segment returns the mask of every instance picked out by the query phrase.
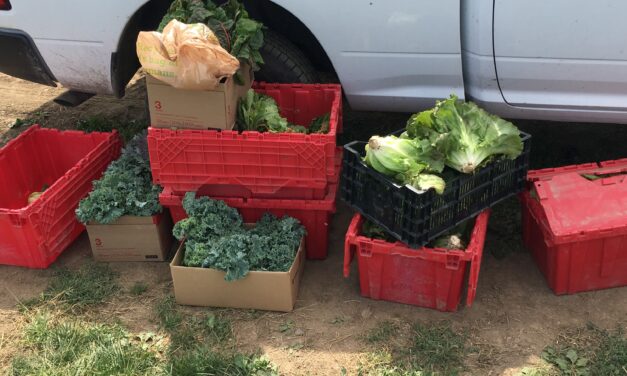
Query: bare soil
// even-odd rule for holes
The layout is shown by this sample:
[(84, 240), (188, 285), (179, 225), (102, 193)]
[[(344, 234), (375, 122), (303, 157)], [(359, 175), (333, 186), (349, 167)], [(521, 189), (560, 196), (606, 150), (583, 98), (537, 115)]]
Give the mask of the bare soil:
[[(253, 313), (249, 311), (225, 310), (234, 322), (237, 345), (243, 350), (262, 350), (287, 375), (339, 375), (343, 368), (353, 375), (367, 354), (378, 349), (364, 340), (365, 333), (386, 319), (402, 323), (448, 321), (454, 329), (467, 334), (475, 351), (467, 358), (468, 375), (515, 375), (521, 368), (534, 364), (542, 350), (565, 328), (579, 327), (591, 322), (602, 328), (627, 327), (627, 287), (556, 297), (520, 243), (520, 223), (516, 200), (510, 200), (494, 209), (482, 264), (476, 300), (471, 309), (463, 307), (456, 313), (447, 313), (388, 302), (369, 300), (360, 296), (357, 269), (354, 264), (349, 279), (342, 277), (344, 235), (352, 214), (350, 209), (338, 202), (338, 211), (332, 222), (328, 258), (323, 261), (308, 261), (296, 309), (291, 313)], [(75, 108), (67, 109), (50, 102), (63, 91), (0, 75), (0, 134), (4, 132), (0, 144), (23, 129), (7, 129), (19, 118), (41, 117), (48, 126), (71, 128), (79, 118), (102, 114), (119, 120), (146, 118), (142, 80), (132, 83), (124, 99), (97, 96)], [(0, 369), (7, 367), (18, 348), (22, 317), (16, 306), (18, 302), (38, 296), (45, 288), (56, 267), (64, 266), (73, 268), (91, 260), (87, 234), (83, 234), (60, 258), (51, 269), (38, 271), (0, 265)], [(102, 307), (98, 313), (104, 319), (118, 318), (133, 332), (159, 332), (154, 313), (154, 304), (172, 291), (168, 265), (164, 263), (116, 263), (111, 265), (119, 274), (123, 289), (113, 302)], [(594, 145), (599, 138), (608, 139), (607, 153), (625, 153), (626, 126), (600, 126), (594, 131), (579, 131), (582, 140), (563, 146), (569, 148), (573, 145), (598, 151)], [(404, 115), (372, 114), (371, 130), (402, 126)], [(536, 166), (553, 161), (566, 162), (580, 158), (577, 153), (551, 159), (552, 148), (540, 146), (534, 158)], [(531, 122), (526, 127), (546, 137), (565, 139), (559, 133), (544, 129), (545, 125)], [(141, 298), (132, 297), (127, 291), (137, 281), (144, 281), (150, 288)], [(347, 123), (368, 123), (369, 113), (347, 114)], [(293, 329), (282, 333), (278, 326), (293, 321)], [(576, 131), (572, 131), (565, 138), (575, 140)], [(555, 146), (560, 141), (548, 141), (547, 145)], [(377, 128), (383, 119), (392, 119)], [(199, 308), (185, 308), (190, 311), (204, 310)]]

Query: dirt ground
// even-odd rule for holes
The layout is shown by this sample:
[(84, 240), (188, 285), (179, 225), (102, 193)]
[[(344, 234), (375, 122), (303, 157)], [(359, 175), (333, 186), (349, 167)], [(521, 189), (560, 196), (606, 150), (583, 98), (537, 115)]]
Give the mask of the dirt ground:
[[(354, 264), (349, 279), (342, 277), (344, 235), (352, 214), (341, 202), (331, 225), (329, 256), (325, 261), (308, 261), (295, 311), (289, 314), (265, 313), (254, 315), (243, 311), (227, 310), (234, 323), (237, 341), (242, 350), (261, 349), (286, 375), (339, 375), (343, 369), (353, 375), (365, 355), (377, 349), (363, 340), (365, 332), (387, 319), (401, 323), (449, 321), (455, 329), (466, 333), (472, 346), (477, 349), (467, 362), (469, 375), (516, 375), (521, 368), (536, 363), (541, 352), (565, 328), (580, 327), (590, 322), (602, 328), (627, 327), (627, 287), (565, 296), (555, 296), (521, 244), (519, 213), (516, 200), (512, 199), (496, 207), (492, 216), (474, 305), (454, 313), (446, 313), (404, 305), (361, 298), (359, 291), (357, 269)], [(97, 96), (76, 108), (66, 110), (50, 101), (63, 90), (37, 85), (0, 75), (0, 133), (4, 132), (0, 144), (22, 130), (8, 130), (16, 119), (42, 118), (48, 125), (63, 128), (71, 127), (79, 117), (102, 115), (122, 120), (146, 118), (142, 82), (132, 85), (125, 99)], [(525, 121), (522, 128), (535, 134), (533, 162), (536, 167), (606, 158), (627, 157), (627, 126), (576, 125), (572, 127)], [(149, 284), (148, 292), (137, 299), (125, 293), (101, 309), (103, 317), (117, 317), (133, 332), (155, 332), (159, 330), (154, 315), (154, 303), (172, 292), (168, 265), (164, 263), (135, 263), (131, 264), (112, 264), (126, 290), (138, 280)], [(11, 361), (21, 321), (15, 303), (37, 296), (43, 291), (55, 268), (38, 271), (0, 265), (0, 370)], [(347, 113), (345, 127), (349, 129), (342, 138), (346, 141), (357, 135), (399, 128), (408, 116), (396, 114)], [(90, 260), (90, 248), (84, 233), (54, 265), (76, 267)], [(290, 321), (297, 330), (281, 332), (278, 326)]]

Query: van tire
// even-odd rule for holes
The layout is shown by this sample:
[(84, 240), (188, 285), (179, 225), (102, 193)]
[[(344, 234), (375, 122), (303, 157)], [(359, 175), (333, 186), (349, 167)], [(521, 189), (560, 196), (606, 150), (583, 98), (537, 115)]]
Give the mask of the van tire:
[(276, 83), (314, 83), (318, 82), (318, 75), (312, 64), (300, 50), (288, 40), (280, 34), (270, 31), (264, 31), (264, 44), (260, 51), (264, 61), (264, 63), (259, 71), (255, 72), (255, 80), (260, 81)]

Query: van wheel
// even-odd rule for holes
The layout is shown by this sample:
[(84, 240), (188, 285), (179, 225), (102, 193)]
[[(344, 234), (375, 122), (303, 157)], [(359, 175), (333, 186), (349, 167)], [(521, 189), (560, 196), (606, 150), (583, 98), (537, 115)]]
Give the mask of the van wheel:
[(318, 82), (318, 74), (311, 63), (299, 49), (283, 36), (271, 31), (264, 31), (264, 44), (260, 51), (264, 61), (264, 63), (259, 71), (255, 73), (255, 80), (276, 83), (314, 83)]

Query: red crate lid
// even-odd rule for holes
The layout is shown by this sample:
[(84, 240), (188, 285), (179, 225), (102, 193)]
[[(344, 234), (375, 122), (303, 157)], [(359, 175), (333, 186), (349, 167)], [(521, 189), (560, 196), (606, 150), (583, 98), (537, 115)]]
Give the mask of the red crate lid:
[[(588, 170), (584, 171), (574, 171), (570, 170), (533, 182), (533, 186), (544, 212), (546, 222), (543, 224), (552, 235), (554, 243), (570, 242), (575, 238), (579, 241), (593, 238), (609, 236), (610, 231), (627, 231), (627, 163), (618, 165), (615, 169), (609, 169), (607, 165), (601, 164), (598, 172)], [(583, 176), (584, 173), (593, 175), (597, 174), (597, 180), (590, 180)]]

